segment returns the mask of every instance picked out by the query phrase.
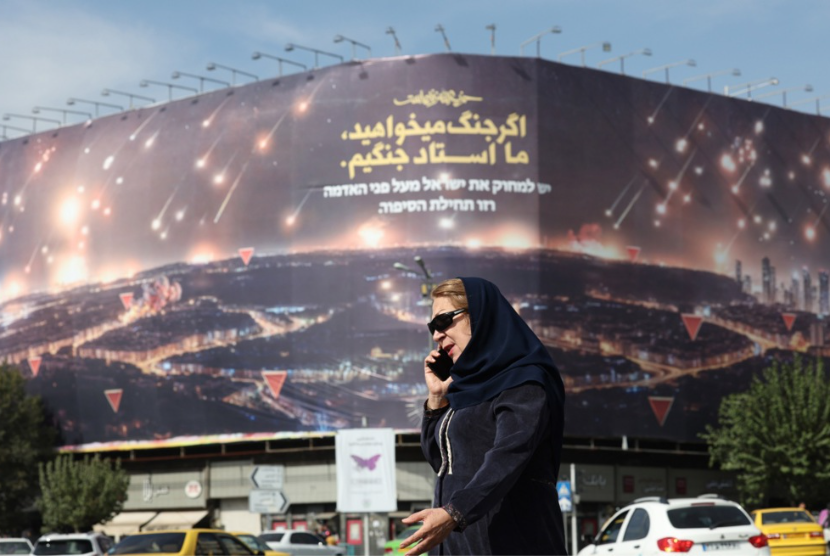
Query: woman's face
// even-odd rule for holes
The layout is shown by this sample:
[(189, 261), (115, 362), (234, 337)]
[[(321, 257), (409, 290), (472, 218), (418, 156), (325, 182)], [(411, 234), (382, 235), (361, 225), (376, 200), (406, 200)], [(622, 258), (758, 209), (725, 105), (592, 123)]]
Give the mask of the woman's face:
[[(433, 339), (439, 346), (442, 349), (448, 353), (455, 363), (470, 341), (471, 335), (470, 320), (466, 312), (455, 316), (451, 325), (443, 331), (435, 331), (433, 334)], [(453, 306), (449, 298), (445, 297), (439, 297), (433, 300), (433, 305), (432, 318), (440, 314), (456, 310), (457, 308)]]

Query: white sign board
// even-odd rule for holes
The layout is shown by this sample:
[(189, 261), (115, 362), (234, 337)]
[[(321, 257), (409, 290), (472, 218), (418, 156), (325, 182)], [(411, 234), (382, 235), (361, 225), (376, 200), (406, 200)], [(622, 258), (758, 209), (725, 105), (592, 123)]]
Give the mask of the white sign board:
[(290, 503), (281, 490), (268, 489), (266, 490), (254, 490), (249, 493), (249, 511), (252, 513), (269, 514), (280, 514), (285, 512)]
[(281, 465), (275, 466), (258, 466), (254, 468), (250, 476), (251, 484), (257, 489), (283, 490), (284, 486), (285, 467)]
[(345, 513), (389, 512), (397, 510), (397, 500), (395, 466), (394, 431), (390, 428), (382, 429), (350, 429), (337, 431), (336, 437), (337, 511)]

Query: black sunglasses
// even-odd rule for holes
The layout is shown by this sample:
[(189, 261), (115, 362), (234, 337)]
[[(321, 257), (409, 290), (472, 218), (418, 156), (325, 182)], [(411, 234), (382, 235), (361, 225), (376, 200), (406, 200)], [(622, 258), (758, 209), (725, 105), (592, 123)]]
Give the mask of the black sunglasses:
[(431, 334), (433, 334), (437, 331), (441, 332), (448, 328), (453, 322), (454, 317), (459, 314), (468, 310), (463, 308), (454, 311), (442, 313), (435, 316), (427, 325)]

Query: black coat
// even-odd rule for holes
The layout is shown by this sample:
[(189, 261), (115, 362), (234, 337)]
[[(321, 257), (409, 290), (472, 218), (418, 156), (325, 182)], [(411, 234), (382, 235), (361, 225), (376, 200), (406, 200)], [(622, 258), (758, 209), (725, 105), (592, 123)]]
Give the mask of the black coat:
[(455, 410), (449, 408), (427, 412), (422, 423), (422, 451), (437, 475), (433, 506), (446, 508), (459, 525), (431, 554), (566, 554), (562, 515), (559, 508), (556, 486), (560, 461), (562, 412), (552, 414), (545, 390), (539, 383), (530, 382), (504, 391), (488, 401)]

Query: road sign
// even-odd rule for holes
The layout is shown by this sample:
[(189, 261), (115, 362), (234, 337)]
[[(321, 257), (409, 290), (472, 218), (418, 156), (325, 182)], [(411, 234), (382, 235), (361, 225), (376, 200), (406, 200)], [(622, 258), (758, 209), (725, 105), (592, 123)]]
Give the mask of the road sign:
[(572, 494), (570, 481), (557, 481), (557, 487), (558, 501), (562, 512), (572, 512)]
[(262, 489), (258, 490), (254, 490), (249, 493), (249, 511), (253, 513), (268, 514), (277, 514), (284, 513), (289, 506), (289, 502), (281, 490), (271, 489)]
[(280, 464), (275, 466), (258, 466), (254, 468), (250, 476), (251, 484), (257, 489), (281, 490), (284, 486), (284, 481), (285, 467)]

